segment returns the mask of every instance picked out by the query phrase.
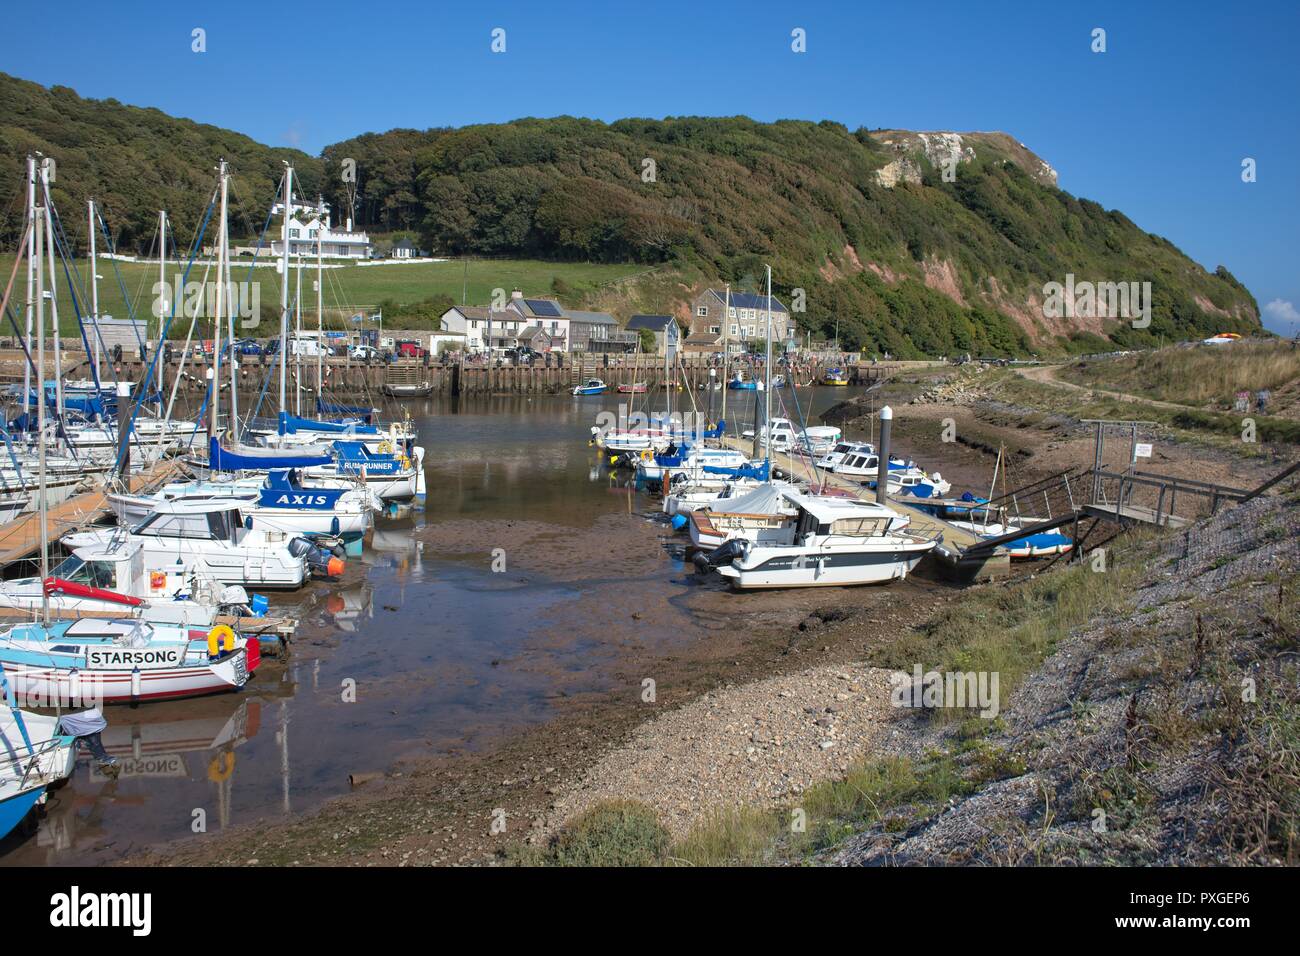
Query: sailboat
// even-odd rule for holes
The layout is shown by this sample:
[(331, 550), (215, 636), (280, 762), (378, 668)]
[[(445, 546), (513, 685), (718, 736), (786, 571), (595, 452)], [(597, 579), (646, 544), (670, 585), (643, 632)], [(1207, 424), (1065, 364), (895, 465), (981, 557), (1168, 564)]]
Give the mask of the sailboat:
[[(187, 695), (243, 686), (261, 659), (257, 641), (247, 642), (229, 628), (215, 628), (204, 637), (194, 638), (185, 626), (155, 625), (136, 620), (51, 622), (49, 601), (42, 597), (39, 621), (13, 625), (0, 631), (0, 662), (19, 697), (46, 701), (131, 700)], [(46, 479), (45, 442), (38, 445), (39, 567), (42, 581), (49, 577), (48, 502), (43, 492)], [(45, 266), (35, 270), (35, 321), (37, 336), (37, 368), (45, 368)], [(34, 228), (36, 250), (47, 240), (52, 264), (53, 247), (47, 191), (28, 228)], [(45, 435), (46, 402), (37, 402), (37, 432)]]
[(253, 527), (293, 534), (337, 537), (347, 544), (359, 543), (371, 526), (371, 515), (382, 510), (382, 502), (372, 491), (347, 479), (319, 478), (307, 484), (297, 469), (283, 469), (218, 480), (173, 482), (148, 495), (111, 492), (106, 495), (121, 525), (132, 527), (146, 520), (160, 504), (173, 501), (233, 500), (239, 503), (241, 514)]
[[(281, 268), (281, 320), (279, 356), (279, 415), (273, 426), (251, 422), (246, 433), (260, 441), (260, 445), (236, 444), (210, 448), (207, 468), (212, 471), (264, 471), (278, 467), (299, 469), (306, 479), (347, 477), (358, 481), (383, 501), (421, 499), (425, 496), (424, 447), (415, 444), (417, 434), (409, 418), (381, 427), (372, 422), (373, 409), (332, 406), (320, 394), (324, 384), (323, 357), (317, 353), (317, 412), (344, 416), (331, 420), (305, 418), (301, 413), (301, 374), (295, 388), (295, 411), (290, 413), (287, 400), (288, 325), (290, 310), (288, 291), (290, 263), (290, 223), (293, 213), (293, 167), (286, 164), (282, 195), (283, 209)], [(317, 240), (318, 335), (323, 335), (323, 313), (320, 244)], [(300, 371), (301, 356), (294, 352)], [(232, 409), (232, 421), (238, 420)]]
[[(965, 515), (947, 519), (951, 524), (987, 539), (1000, 537), (1020, 531), (1024, 527), (1032, 526), (1044, 519), (1016, 514), (1013, 520), (1005, 505), (981, 507), (988, 504), (989, 498), (980, 499), (968, 494), (962, 497), (969, 499), (972, 506)], [(1074, 547), (1074, 540), (1057, 529), (1029, 534), (999, 546), (999, 550), (1005, 552), (1013, 559), (1036, 559), (1069, 553)], [(990, 499), (1001, 475), (1005, 490), (1007, 469), (1004, 455), (1004, 448), (1000, 446), (989, 491)]]
[(260, 647), (257, 639), (238, 637), (231, 628), (220, 624), (205, 635), (182, 626), (156, 624), (137, 619), (87, 620), (13, 625), (0, 633), (0, 664), (5, 667), (18, 694), (38, 699), (124, 703), (197, 696), (243, 688), (260, 664)]
[(44, 797), (50, 787), (68, 778), (75, 767), (76, 738), (61, 731), (59, 717), (42, 715), (19, 708), (2, 665), (0, 665), (0, 680), (5, 700), (0, 715), (0, 840), (11, 834)]

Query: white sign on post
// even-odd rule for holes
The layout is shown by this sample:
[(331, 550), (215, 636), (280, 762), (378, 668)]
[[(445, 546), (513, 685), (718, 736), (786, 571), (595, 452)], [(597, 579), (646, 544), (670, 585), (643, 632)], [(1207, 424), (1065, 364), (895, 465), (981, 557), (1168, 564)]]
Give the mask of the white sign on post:
[(1134, 456), (1137, 458), (1152, 458), (1152, 453), (1153, 445), (1149, 443), (1138, 443), (1135, 445)]

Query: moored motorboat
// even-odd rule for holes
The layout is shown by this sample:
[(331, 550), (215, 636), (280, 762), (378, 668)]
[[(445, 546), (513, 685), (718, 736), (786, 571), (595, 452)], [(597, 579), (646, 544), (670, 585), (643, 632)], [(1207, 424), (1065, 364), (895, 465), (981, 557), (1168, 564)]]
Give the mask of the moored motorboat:
[[(306, 538), (282, 531), (246, 527), (238, 500), (158, 501), (149, 516), (136, 527), (99, 529), (70, 534), (62, 540), (72, 550), (85, 547), (96, 549), (94, 553), (129, 552), (133, 561), (137, 556), (132, 546), (138, 546), (139, 569), (133, 569), (129, 580), (148, 583), (147, 597), (174, 593), (188, 584), (194, 574), (219, 583), (291, 590), (304, 584), (312, 571), (332, 578), (343, 572), (343, 561)], [(124, 590), (120, 582), (113, 590)]]
[(796, 510), (796, 517), (751, 539), (736, 537), (710, 554), (695, 556), (696, 567), (702, 570), (714, 568), (737, 589), (859, 585), (903, 579), (937, 543), (899, 529), (899, 514), (884, 505), (848, 498), (790, 494), (785, 497)]
[(261, 474), (196, 481), (171, 482), (152, 494), (144, 495), (111, 492), (106, 496), (121, 525), (133, 527), (144, 521), (160, 502), (181, 501), (235, 500), (239, 503), (242, 516), (255, 527), (309, 536), (330, 535), (349, 543), (359, 542), (371, 525), (373, 513), (382, 510), (382, 503), (376, 495), (353, 479), (321, 478), (305, 481), (297, 469), (283, 469)]

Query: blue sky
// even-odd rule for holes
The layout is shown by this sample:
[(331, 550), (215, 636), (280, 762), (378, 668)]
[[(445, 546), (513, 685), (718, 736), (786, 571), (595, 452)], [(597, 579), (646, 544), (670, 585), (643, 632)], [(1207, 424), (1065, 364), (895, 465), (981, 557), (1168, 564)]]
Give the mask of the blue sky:
[[(1300, 41), (1300, 2), (1068, 2), (1064, 0), (799, 3), (648, 0), (641, 2), (322, 3), (227, 3), (194, 12), (129, 3), (75, 3), (36, 43), (19, 29), (0, 34), (0, 70), (23, 77), (235, 129), (271, 145), (295, 145), (311, 152), (359, 133), (399, 127), (423, 128), (566, 114), (612, 120), (629, 116), (714, 115), (837, 120), (849, 126), (944, 130), (1004, 130), (1019, 139), (1059, 170), (1061, 188), (1125, 212), (1142, 227), (1166, 237), (1208, 268), (1224, 264), (1255, 293), (1270, 329), (1300, 332), (1300, 247), (1296, 234), (1300, 208), (1297, 46)], [(191, 30), (206, 30), (207, 52), (191, 52)], [(505, 29), (506, 53), (491, 52), (491, 30)], [(1092, 53), (1092, 30), (1106, 30), (1106, 53)], [(807, 52), (791, 51), (793, 29), (806, 30)], [(1241, 181), (1244, 158), (1256, 160), (1257, 182)]]

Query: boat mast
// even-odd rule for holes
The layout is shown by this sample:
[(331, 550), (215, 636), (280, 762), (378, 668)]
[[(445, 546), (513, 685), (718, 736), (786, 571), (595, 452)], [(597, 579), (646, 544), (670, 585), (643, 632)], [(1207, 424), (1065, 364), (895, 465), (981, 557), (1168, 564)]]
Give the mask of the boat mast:
[(211, 440), (218, 434), (220, 401), (221, 331), (222, 318), (225, 304), (224, 257), (227, 223), (227, 167), (224, 158), (219, 161), (219, 186), (220, 198), (217, 249), (217, 276), (216, 303), (214, 323), (214, 359), (212, 381), (212, 393), (209, 399), (208, 434), (210, 448)]
[[(53, 339), (56, 406), (56, 418), (61, 425), (64, 420), (64, 398), (61, 377), (61, 343), (57, 307), (57, 283), (55, 279), (53, 223), (50, 211), (51, 197), (49, 188), (50, 182), (50, 161), (47, 157), (42, 163), (41, 174), (45, 221), (50, 283), (50, 302)], [(44, 383), (42, 380), (41, 388), (42, 396), (44, 391)], [(45, 371), (42, 365), (42, 378)]]
[[(64, 397), (61, 376), (61, 345), (57, 304), (57, 286), (54, 256), (54, 232), (50, 205), (52, 201), (49, 189), (49, 159), (42, 165), (42, 180), (47, 254), (50, 280), (50, 299), (51, 321), (53, 328), (54, 368), (57, 422), (61, 428), (64, 421)], [(42, 377), (45, 370), (42, 364)], [(44, 390), (42, 381), (42, 399)]]
[[(673, 348), (671, 344), (667, 325), (665, 328), (664, 378), (663, 379), (666, 396), (666, 421), (665, 426), (671, 433), (672, 427), (672, 389), (669, 381), (670, 367), (670, 354)], [(674, 324), (676, 320), (670, 316), (670, 322)]]
[[(27, 242), (27, 278), (25, 320), (26, 359), (24, 366), (23, 412), (26, 417), (30, 407), (31, 377), (31, 357), (34, 311), (35, 304), (33, 300), (37, 249), (35, 236), (36, 202), (36, 158), (30, 154), (27, 158), (27, 212), (29, 228)], [(43, 392), (43, 380), (37, 387)], [(38, 376), (43, 379), (43, 367)]]
[(231, 262), (228, 225), (223, 215), (223, 223), (225, 234), (222, 240), (222, 255), (225, 269), (224, 276), (219, 276), (225, 284), (229, 326), (228, 330), (231, 353), (230, 365), (231, 369), (231, 411), (230, 428), (234, 440), (238, 441), (240, 434), (238, 420), (238, 393), (240, 356), (235, 346), (236, 340), (234, 287), (230, 272)]
[[(317, 352), (317, 402), (323, 400), (323, 359), (324, 349), (323, 326), (323, 267), (322, 258), (323, 228), (318, 215), (317, 228), (317, 278), (316, 282), (317, 290), (318, 345)], [(323, 199), (322, 210), (320, 214), (323, 215)]]
[[(44, 326), (44, 266), (42, 263), (35, 273), (35, 311), (40, 391), (37, 402), (38, 446), (38, 500), (40, 543), (40, 576), (43, 583), (49, 576), (48, 520), (48, 510), (46, 498), (46, 451), (45, 432), (46, 404), (44, 394), (45, 345)], [(38, 250), (44, 239), (45, 207), (33, 207), (34, 217), (35, 244)], [(42, 584), (42, 622), (46, 627), (50, 623), (48, 594)]]
[(280, 361), (279, 392), (280, 411), (286, 410), (287, 347), (289, 259), (289, 224), (292, 213), (292, 189), (293, 167), (286, 163), (282, 196), (284, 207), (282, 230), (281, 283)]
[(772, 355), (771, 268), (768, 264), (766, 268), (767, 290), (766, 345), (765, 368), (765, 394), (764, 427), (767, 431), (766, 448), (767, 457), (770, 459), (772, 443), (771, 424), (771, 375)]
[[(165, 210), (159, 210), (159, 274), (160, 288), (166, 289), (166, 245), (165, 241), (166, 237), (167, 218)], [(169, 309), (162, 309), (159, 318), (159, 325), (157, 343), (156, 347), (159, 351), (157, 369), (157, 385), (159, 392), (159, 411), (162, 412), (162, 400), (163, 372), (161, 363), (163, 344), (163, 332), (167, 322)], [(143, 384), (141, 399), (147, 392), (147, 383)], [(179, 294), (179, 290), (173, 290), (173, 301), (178, 301), (175, 297)]]
[(296, 257), (296, 286), (294, 306), (295, 323), (294, 327), (295, 333), (293, 339), (295, 346), (295, 415), (301, 417), (301, 382), (302, 378), (300, 345), (302, 329), (302, 275), (303, 267), (301, 253)]
[(730, 288), (728, 283), (725, 288), (723, 327), (723, 372), (722, 381), (723, 389), (721, 413), (720, 418), (725, 421), (727, 414), (726, 409), (727, 397), (727, 391), (729, 391), (729, 377), (728, 373), (729, 361), (729, 343), (728, 336), (730, 313)]
[(87, 200), (88, 212), (88, 249), (91, 290), (91, 316), (92, 327), (95, 331), (94, 338), (93, 360), (94, 378), (97, 385), (99, 381), (100, 371), (100, 354), (98, 328), (98, 318), (99, 314), (96, 266), (95, 203), (92, 198)]

